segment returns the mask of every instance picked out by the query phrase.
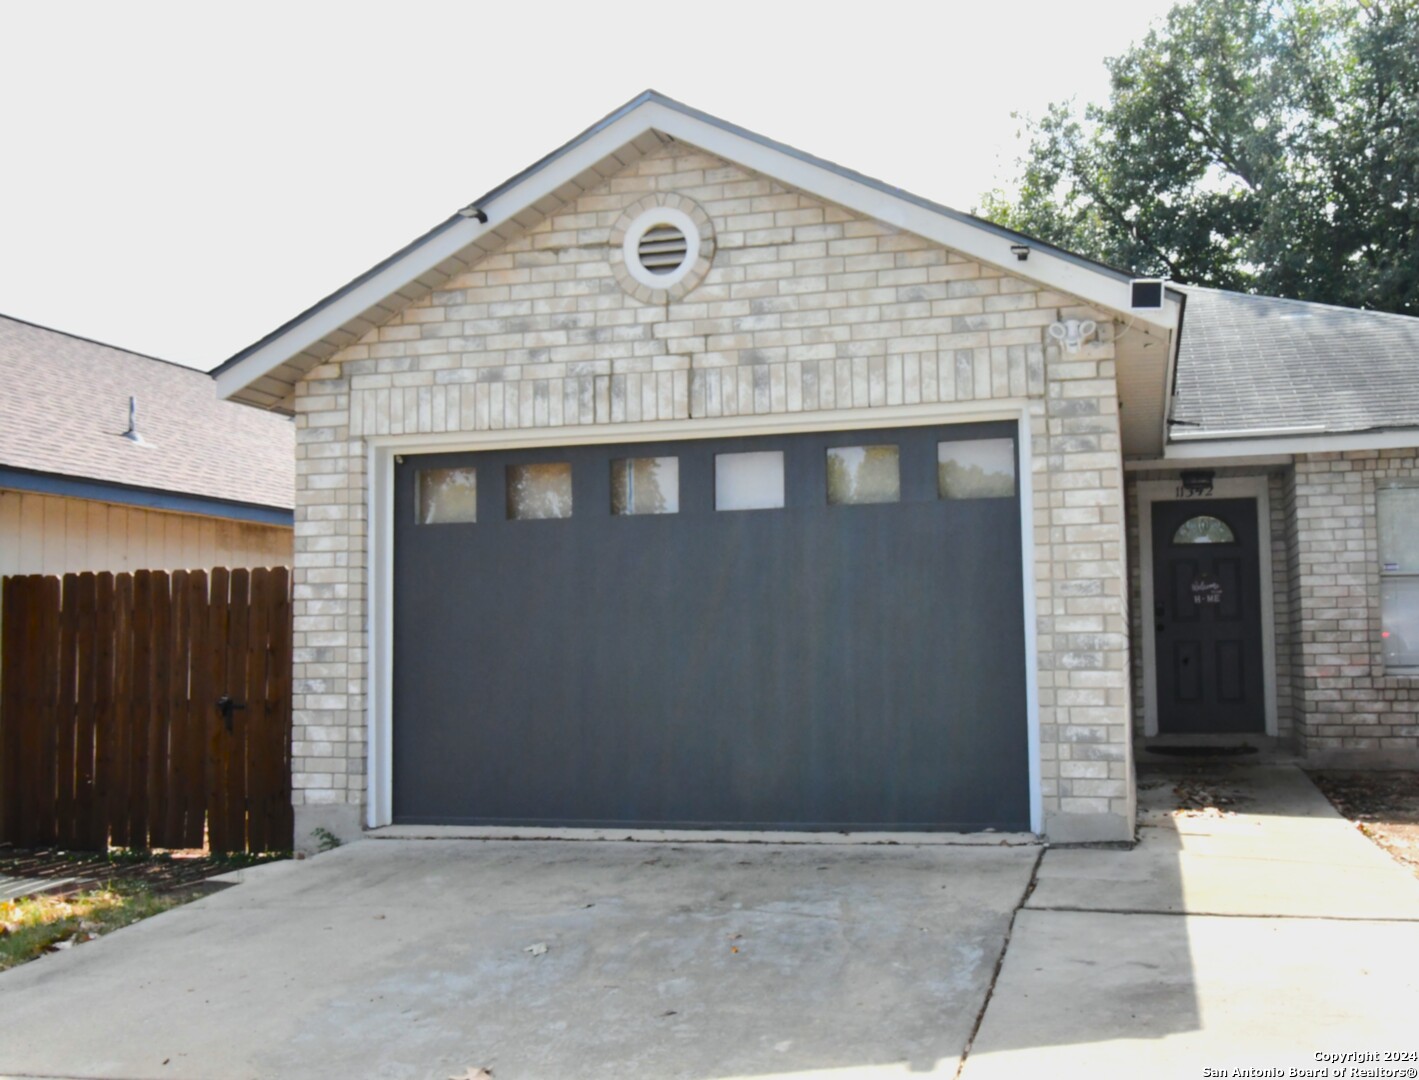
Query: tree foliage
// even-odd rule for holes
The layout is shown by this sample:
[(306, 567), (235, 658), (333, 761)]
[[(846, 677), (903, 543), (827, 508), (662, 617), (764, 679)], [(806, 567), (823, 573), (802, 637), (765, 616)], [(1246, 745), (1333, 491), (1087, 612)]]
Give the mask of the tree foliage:
[(1127, 54), (1107, 61), (1112, 84), (1107, 105), (1052, 104), (1042, 117), (1028, 124), (1028, 147), (1014, 200), (992, 191), (980, 212), (999, 223), (1122, 268), (1188, 283), (1419, 315), (1419, 0), (1185, 0)]

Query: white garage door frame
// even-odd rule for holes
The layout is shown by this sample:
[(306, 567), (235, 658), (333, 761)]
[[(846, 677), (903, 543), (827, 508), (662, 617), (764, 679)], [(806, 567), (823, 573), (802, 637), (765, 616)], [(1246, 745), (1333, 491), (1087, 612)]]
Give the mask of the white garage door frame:
[(1027, 733), (1031, 831), (1043, 833), (1039, 728), (1030, 403), (1022, 398), (996, 401), (848, 409), (832, 413), (762, 415), (584, 426), (367, 437), (367, 468), (369, 580), (367, 594), (367, 760), (366, 825), (372, 829), (392, 823), (393, 667), (393, 632), (394, 466), (397, 457), (422, 453), (499, 450), (521, 447), (562, 446), (782, 434), (799, 432), (856, 430), (1009, 420), (1017, 425), (1020, 479), (1019, 490), (1025, 638)]

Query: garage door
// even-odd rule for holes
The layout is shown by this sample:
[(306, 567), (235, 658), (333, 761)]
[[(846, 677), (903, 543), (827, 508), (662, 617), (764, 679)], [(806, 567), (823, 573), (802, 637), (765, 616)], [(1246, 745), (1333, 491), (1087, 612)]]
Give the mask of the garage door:
[(393, 814), (395, 822), (817, 829), (1022, 829), (1028, 826), (1025, 661), (1015, 426), (1000, 424), (408, 456), (395, 467)]

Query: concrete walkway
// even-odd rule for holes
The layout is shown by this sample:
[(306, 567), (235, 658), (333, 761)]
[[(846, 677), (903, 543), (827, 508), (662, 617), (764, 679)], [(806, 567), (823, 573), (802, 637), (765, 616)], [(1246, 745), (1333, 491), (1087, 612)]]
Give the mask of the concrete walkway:
[(1042, 860), (1035, 889), (1017, 918), (998, 980), (963, 1071), (964, 1080), (1025, 1077), (1203, 1077), (1204, 1069), (1263, 1068), (1317, 1068), (1320, 1052), (1417, 1050), (1413, 1036), (1419, 1011), (1419, 881), (1341, 818), (1303, 773), (1293, 767), (1236, 767), (1211, 770), (1208, 787), (1235, 800), (1236, 814), (1175, 813), (1177, 770), (1140, 776), (1140, 843), (1135, 850), (1051, 849)]

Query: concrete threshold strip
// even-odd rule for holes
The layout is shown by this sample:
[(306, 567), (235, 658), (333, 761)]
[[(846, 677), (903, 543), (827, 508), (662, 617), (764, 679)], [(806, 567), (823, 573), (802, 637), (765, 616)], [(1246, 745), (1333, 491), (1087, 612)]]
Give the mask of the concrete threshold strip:
[(363, 838), (377, 840), (559, 841), (700, 844), (886, 846), (955, 846), (998, 847), (1047, 846), (1041, 838), (1031, 833), (986, 831), (973, 833), (935, 832), (834, 832), (672, 829), (548, 828), (508, 826), (449, 826), (391, 825), (365, 831)]

